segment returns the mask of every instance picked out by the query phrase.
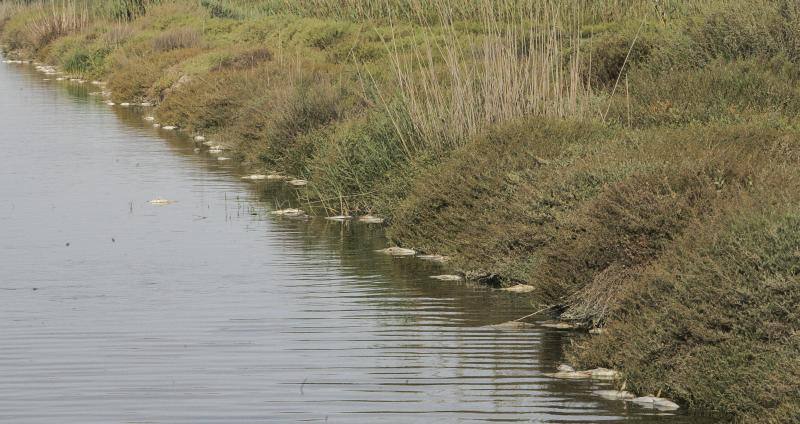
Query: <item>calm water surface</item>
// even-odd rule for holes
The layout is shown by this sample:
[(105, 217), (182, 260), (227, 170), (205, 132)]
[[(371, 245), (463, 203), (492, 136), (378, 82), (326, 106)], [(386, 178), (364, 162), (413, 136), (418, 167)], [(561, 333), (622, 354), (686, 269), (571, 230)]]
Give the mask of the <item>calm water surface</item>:
[[(593, 397), (590, 391), (606, 387), (598, 383), (553, 380), (542, 375), (556, 367), (568, 334), (537, 328), (507, 333), (481, 327), (531, 313), (531, 306), (511, 295), (427, 278), (444, 270), (419, 260), (388, 258), (372, 251), (386, 246), (380, 227), (353, 223), (348, 225), (322, 220), (302, 222), (272, 217), (268, 210), (292, 204), (282, 183), (245, 183), (237, 166), (194, 151), (192, 143), (179, 135), (157, 130), (142, 121), (140, 111), (108, 107), (86, 93), (95, 87), (45, 80), (29, 65), (0, 64), (0, 145), (6, 157), (0, 169), (0, 421), (12, 423), (269, 423), (300, 422), (360, 423), (503, 422), (698, 422), (690, 417), (654, 413)], [(157, 196), (178, 201), (161, 207), (146, 203)]]

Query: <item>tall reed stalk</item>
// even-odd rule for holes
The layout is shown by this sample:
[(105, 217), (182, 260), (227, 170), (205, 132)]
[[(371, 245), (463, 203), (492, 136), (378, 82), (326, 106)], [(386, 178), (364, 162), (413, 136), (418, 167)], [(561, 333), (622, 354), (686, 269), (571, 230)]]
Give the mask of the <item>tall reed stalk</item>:
[(397, 125), (409, 151), (418, 148), (452, 148), (464, 143), (491, 124), (529, 115), (564, 117), (579, 116), (586, 113), (586, 102), (590, 89), (581, 77), (582, 66), (579, 28), (581, 13), (577, 0), (568, 7), (554, 1), (527, 1), (523, 4), (516, 0), (482, 1), (479, 30), (468, 34), (460, 31), (453, 15), (454, 0), (432, 0), (429, 4), (436, 8), (439, 24), (425, 26), (423, 34), (410, 52), (398, 46), (394, 39), (387, 40), (402, 108), (395, 118), (398, 123), (404, 118), (410, 120), (412, 132), (405, 131), (403, 125)]

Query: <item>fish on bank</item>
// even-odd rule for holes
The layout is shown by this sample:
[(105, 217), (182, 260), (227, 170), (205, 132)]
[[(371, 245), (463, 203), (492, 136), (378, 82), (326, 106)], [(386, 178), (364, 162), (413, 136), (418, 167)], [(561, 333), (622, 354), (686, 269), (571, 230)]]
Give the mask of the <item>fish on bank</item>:
[(519, 321), (510, 321), (502, 323), (486, 325), (478, 328), (506, 331), (522, 330), (525, 329), (535, 328), (534, 324), (527, 323)]
[(175, 130), (178, 128), (175, 126), (171, 125), (167, 125), (160, 128), (167, 130)]
[(132, 105), (128, 102), (123, 102), (119, 104), (121, 105), (120, 106), (124, 107), (128, 107)]
[(152, 103), (148, 102), (144, 102), (140, 103), (140, 106), (145, 107), (152, 107), (153, 105)]
[(155, 205), (168, 205), (174, 203), (175, 203), (175, 201), (162, 198), (157, 198), (149, 201), (148, 203)]
[(416, 258), (429, 261), (441, 263), (447, 262), (450, 258), (445, 256), (439, 255), (417, 255)]
[(528, 293), (534, 291), (535, 289), (533, 286), (524, 284), (518, 284), (513, 286), (500, 289), (501, 290), (514, 293)]
[(620, 375), (618, 371), (602, 368), (597, 368), (589, 370), (577, 370), (567, 365), (560, 365), (556, 373), (551, 373), (546, 375), (554, 378), (565, 379), (588, 379), (611, 380), (619, 378)]
[(148, 116), (144, 117), (144, 120), (150, 122), (151, 122), (155, 121), (155, 117), (151, 116)]
[(287, 182), (291, 185), (293, 186), (298, 187), (306, 186), (308, 183), (308, 181), (303, 179), (293, 179)]
[(543, 327), (555, 329), (570, 330), (578, 328), (578, 326), (572, 323), (561, 321), (550, 321), (544, 322), (539, 324)]
[(398, 247), (389, 247), (384, 249), (376, 250), (376, 252), (385, 254), (393, 256), (412, 256), (416, 254), (416, 250)]
[(227, 157), (219, 156), (221, 157), (217, 157), (217, 160), (220, 161), (224, 161), (231, 160), (231, 158)]
[(636, 397), (633, 393), (623, 390), (598, 390), (593, 392), (596, 395), (608, 400), (630, 400)]
[(443, 275), (435, 275), (430, 277), (430, 278), (442, 281), (459, 281), (463, 280), (463, 276), (452, 274), (454, 275), (445, 274)]
[(676, 410), (680, 408), (680, 406), (674, 402), (668, 399), (651, 395), (647, 395), (649, 396), (637, 397), (628, 400), (629, 402), (634, 403), (641, 406), (660, 410), (665, 411)]
[(269, 212), (273, 215), (291, 217), (298, 217), (305, 216), (305, 212), (303, 210), (292, 208), (288, 208), (286, 209), (282, 209)]
[(195, 137), (194, 135), (194, 141), (197, 142), (202, 142), (206, 141), (206, 138), (204, 136), (200, 135), (196, 135)]
[(207, 151), (212, 154), (217, 154), (222, 153), (223, 150), (220, 148), (211, 148)]
[(358, 221), (361, 222), (371, 224), (381, 224), (385, 222), (384, 218), (376, 217), (378, 216), (367, 215), (363, 215), (358, 218)]
[(241, 177), (242, 179), (251, 180), (263, 180), (267, 179), (267, 176), (262, 174), (252, 174), (250, 175), (249, 175)]
[(335, 221), (339, 221), (341, 222), (346, 221), (352, 219), (352, 216), (342, 215), (336, 215), (338, 216), (333, 216), (327, 217), (324, 219)]

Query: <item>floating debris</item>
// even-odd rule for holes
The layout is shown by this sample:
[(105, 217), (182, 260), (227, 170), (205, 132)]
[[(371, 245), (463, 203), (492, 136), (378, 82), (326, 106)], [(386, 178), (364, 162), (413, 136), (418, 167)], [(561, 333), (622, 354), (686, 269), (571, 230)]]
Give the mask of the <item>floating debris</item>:
[(262, 174), (254, 174), (250, 175), (241, 177), (242, 179), (251, 180), (263, 180), (267, 179), (267, 176)]
[(143, 118), (145, 119), (143, 120), (150, 122), (155, 121), (155, 117), (151, 116), (147, 116)]
[(384, 223), (384, 218), (382, 218), (370, 215), (363, 215), (358, 218), (359, 222), (375, 224), (380, 224)]
[(306, 186), (308, 183), (309, 182), (303, 179), (293, 179), (287, 182), (291, 185), (293, 186), (298, 187)]
[(608, 400), (630, 400), (635, 398), (635, 395), (633, 393), (623, 390), (599, 390), (592, 392), (596, 395)]
[(388, 255), (397, 256), (412, 256), (416, 254), (416, 250), (398, 247), (389, 247), (381, 250), (376, 250), (376, 252), (383, 253)]
[(217, 160), (220, 161), (224, 161), (231, 160), (231, 158), (227, 157), (219, 156), (221, 157), (217, 157)]
[(206, 141), (206, 138), (204, 136), (200, 135), (196, 135), (195, 137), (194, 135), (194, 141), (197, 142), (202, 142)]
[(681, 407), (674, 402), (668, 399), (650, 395), (649, 396), (637, 397), (627, 400), (640, 406), (647, 407), (657, 409), (663, 411), (677, 410)]
[(171, 125), (167, 125), (162, 127), (160, 127), (164, 130), (175, 130), (178, 128), (175, 126)]
[(343, 222), (344, 221), (346, 221), (352, 219), (352, 216), (340, 215), (336, 215), (338, 216), (332, 216), (324, 218), (328, 220)]
[(435, 275), (430, 277), (430, 278), (442, 281), (459, 281), (463, 280), (462, 276), (458, 275), (450, 275), (444, 274), (446, 275)]
[(155, 205), (166, 205), (171, 204), (176, 202), (174, 201), (162, 198), (155, 198), (157, 199), (150, 200), (148, 203)]
[(578, 328), (575, 324), (567, 322), (559, 321), (552, 321), (548, 322), (544, 322), (540, 324), (543, 327), (555, 329), (574, 329)]
[(441, 263), (447, 262), (450, 258), (445, 256), (439, 255), (419, 255), (415, 257), (419, 259), (426, 260)]
[(533, 291), (536, 289), (532, 286), (523, 284), (518, 284), (510, 287), (502, 288), (501, 290), (509, 292), (518, 293), (528, 293)]
[(296, 217), (305, 216), (305, 212), (303, 210), (291, 208), (289, 208), (285, 209), (275, 210), (270, 212), (272, 215), (292, 217)]

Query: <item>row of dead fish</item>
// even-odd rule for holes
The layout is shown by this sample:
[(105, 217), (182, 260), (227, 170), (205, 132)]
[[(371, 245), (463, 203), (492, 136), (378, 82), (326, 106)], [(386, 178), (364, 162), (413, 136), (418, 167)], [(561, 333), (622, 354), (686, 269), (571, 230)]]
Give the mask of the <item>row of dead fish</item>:
[[(633, 403), (645, 407), (653, 408), (664, 411), (676, 410), (681, 407), (674, 402), (666, 398), (660, 397), (660, 393), (656, 395), (638, 396), (626, 390), (626, 383), (618, 390), (598, 390), (593, 393), (607, 400), (619, 400)], [(573, 367), (563, 364), (558, 366), (556, 373), (544, 374), (550, 377), (561, 379), (586, 379), (617, 380), (621, 377), (618, 371), (605, 368), (597, 368), (589, 370), (575, 370)]]

